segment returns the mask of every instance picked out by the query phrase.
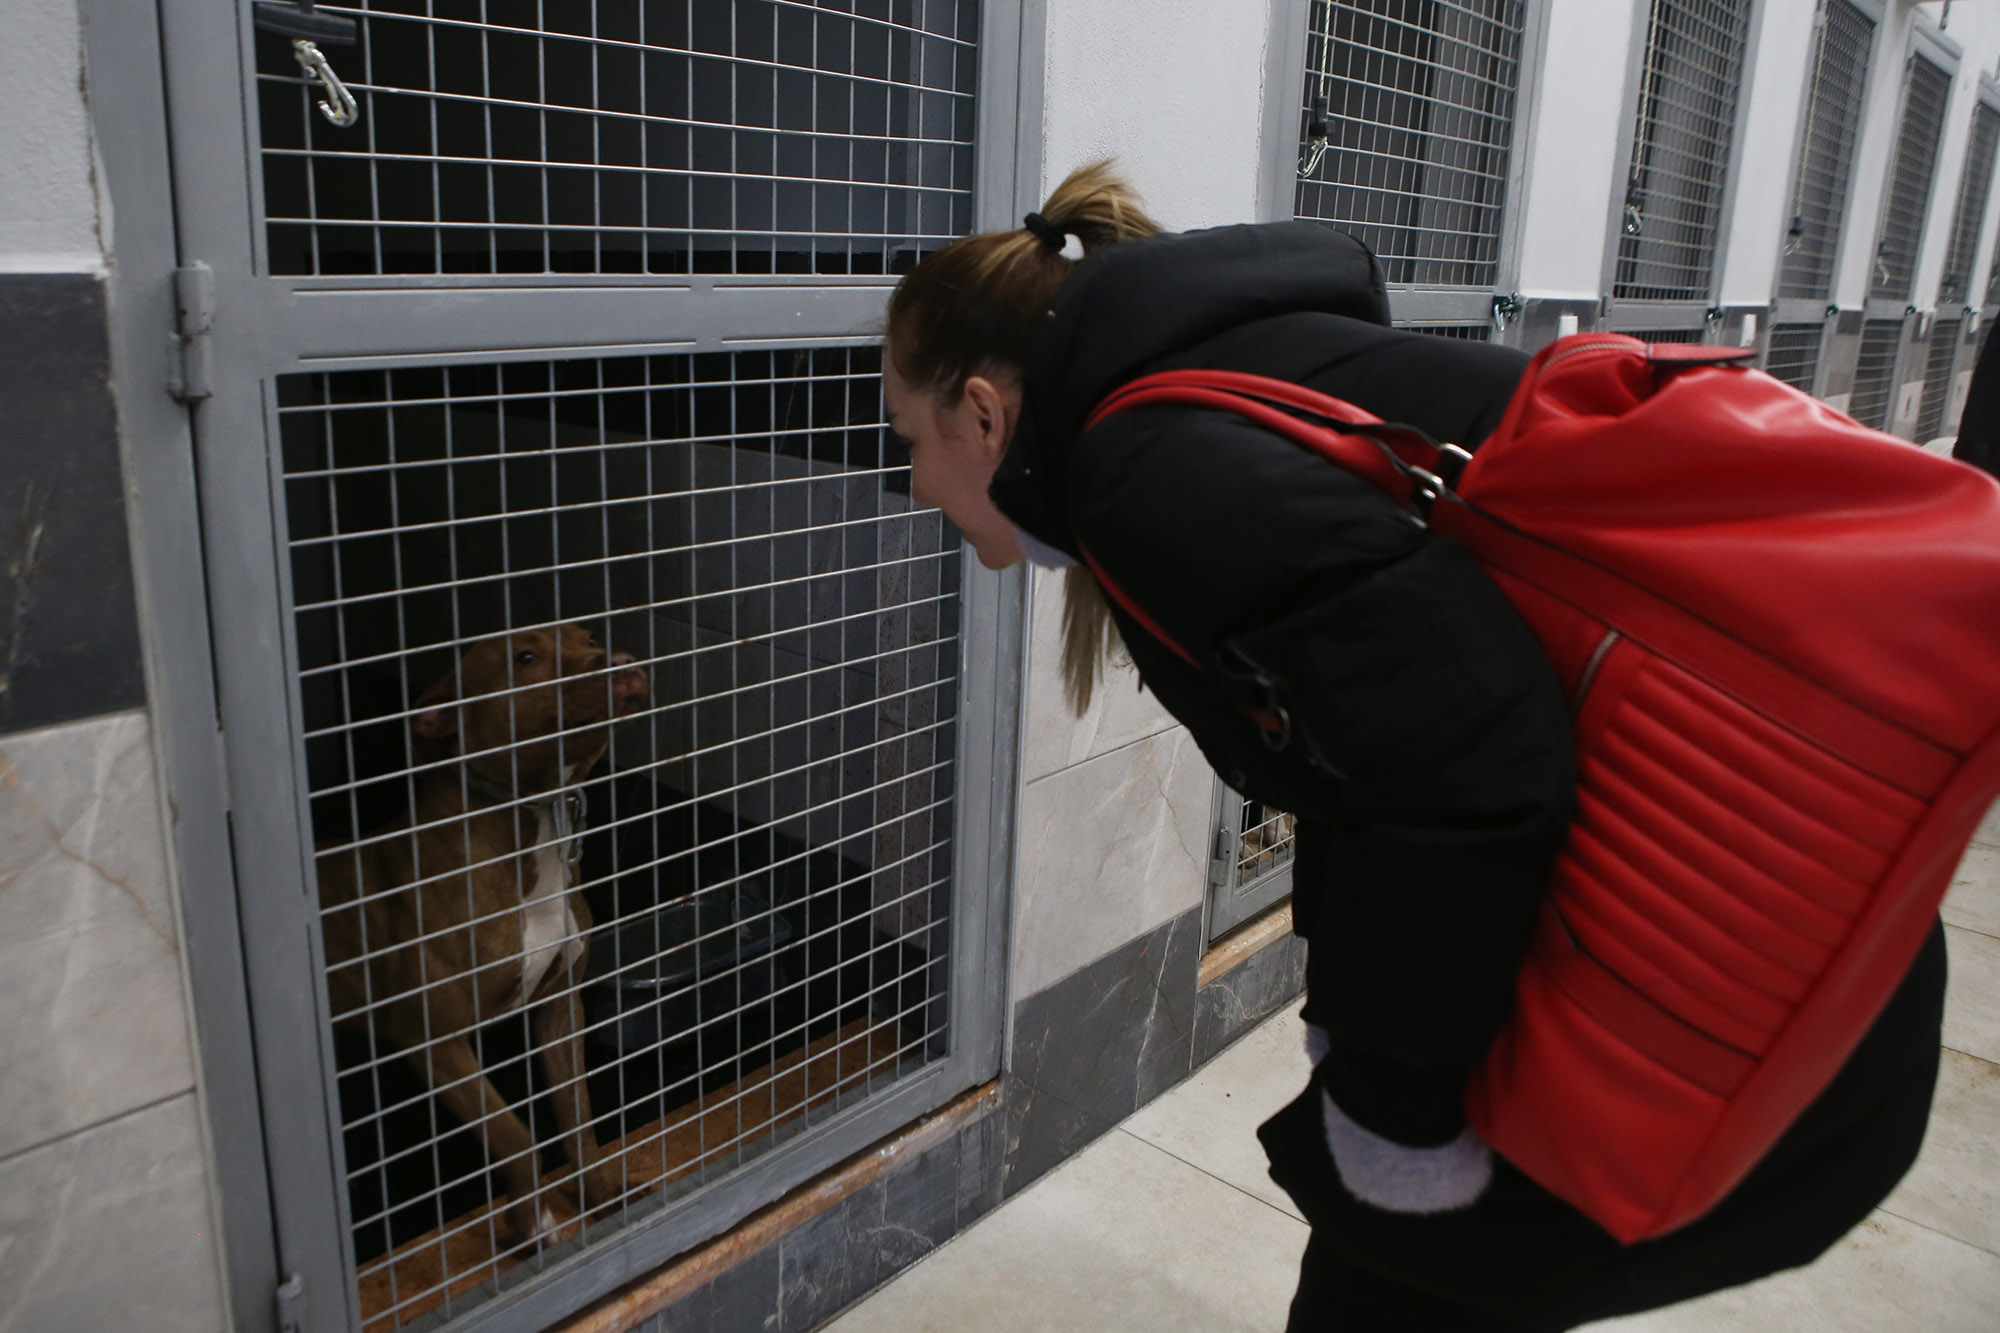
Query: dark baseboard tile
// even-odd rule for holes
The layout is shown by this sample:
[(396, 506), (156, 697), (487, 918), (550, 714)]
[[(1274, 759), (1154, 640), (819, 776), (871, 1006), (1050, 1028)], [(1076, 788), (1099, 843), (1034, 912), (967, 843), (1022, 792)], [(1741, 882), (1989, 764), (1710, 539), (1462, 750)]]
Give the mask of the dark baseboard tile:
[(1199, 989), (1196, 1006), (1194, 1064), (1198, 1068), (1265, 1019), (1302, 994), (1305, 986), (1306, 942), (1290, 930), (1288, 915), (1283, 929)]
[(1196, 979), (1202, 940), (1202, 912), (1197, 908), (1172, 919), (1016, 1005), (1011, 1065), (1004, 1079), (1006, 1111), (1002, 1197), (1012, 1196), (1187, 1075), (1193, 1067)]
[(81, 273), (0, 273), (0, 466), (0, 735), (140, 707), (144, 694), (115, 405), (112, 393), (104, 289), (99, 277)]
[(806, 1333), (919, 1260), (989, 1210), (999, 1193), (1000, 1090), (989, 1082), (787, 1195), (711, 1242), (640, 1279), (561, 1326), (564, 1333)]

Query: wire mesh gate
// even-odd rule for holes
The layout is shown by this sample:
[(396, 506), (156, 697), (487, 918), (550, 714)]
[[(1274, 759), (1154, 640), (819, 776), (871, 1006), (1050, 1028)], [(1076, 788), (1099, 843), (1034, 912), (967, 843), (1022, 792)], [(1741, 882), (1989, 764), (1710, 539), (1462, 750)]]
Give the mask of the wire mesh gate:
[(1382, 263), (1400, 324), (1471, 338), (1492, 319), (1494, 291), (1508, 275), (1508, 192), (1530, 6), (1522, 0), (1311, 0), (1306, 35), (1300, 169), (1293, 215), (1330, 222), (1364, 240)]
[(1885, 430), (1914, 430), (1915, 422), (1903, 389), (1914, 377), (1911, 307), (1916, 266), (1927, 217), (1952, 76), (1938, 61), (1921, 50), (1910, 53), (1904, 66), (1899, 127), (1876, 237), (1860, 354), (1850, 410), (1858, 421)]
[[(1420, 334), (1487, 342), (1505, 330), (1495, 291), (1512, 280), (1513, 139), (1524, 98), (1524, 56), (1541, 9), (1525, 0), (1312, 0), (1306, 5), (1299, 147), (1292, 216), (1336, 225), (1367, 243), (1383, 267), (1397, 326)], [(1290, 888), (1293, 817), (1246, 800), (1217, 780), (1209, 878), (1208, 931), (1213, 939), (1283, 898)]]
[(1211, 851), (1207, 935), (1213, 941), (1287, 897), (1293, 888), (1291, 870), (1296, 848), (1296, 816), (1245, 797), (1218, 782), (1216, 827)]
[(1991, 189), (1992, 175), (2000, 145), (2000, 109), (1981, 99), (1974, 108), (1930, 334), (1921, 401), (1912, 437), (1920, 444), (1957, 430), (1955, 402), (1968, 321), (1978, 312), (1971, 304), (1972, 268)]
[(1792, 210), (1781, 254), (1765, 368), (1770, 373), (1809, 393), (1815, 389), (1824, 348), (1834, 274), (1847, 215), (1848, 193), (1863, 112), (1876, 23), (1848, 0), (1826, 0), (1818, 15), (1803, 123), (1793, 181)]
[(1751, 7), (1748, 0), (1651, 0), (1636, 70), (1632, 130), (1623, 157), (1625, 188), (1613, 243), (1605, 326), (1656, 341), (1704, 341), (1716, 289), (1715, 258), (1723, 231)]
[(992, 979), (955, 961), (985, 952), (996, 774), (960, 772), (960, 752), (991, 753), (1008, 679), (994, 647), (1019, 592), (962, 565), (956, 532), (909, 498), (907, 462), (885, 441), (874, 330), (894, 271), (974, 224), (975, 184), (1004, 197), (1009, 181), (974, 177), (974, 131), (1011, 122), (1011, 90), (977, 87), (979, 45), (1007, 7), (951, 0), (702, 3), (392, 0), (319, 13), (357, 20), (359, 43), (327, 50), (360, 112), (346, 128), (323, 117), (286, 41), (222, 6), (167, 7), (185, 304), (213, 314), (188, 334), (244, 922), (279, 1249), (319, 1328), (540, 1327), (978, 1080), (998, 1057)]

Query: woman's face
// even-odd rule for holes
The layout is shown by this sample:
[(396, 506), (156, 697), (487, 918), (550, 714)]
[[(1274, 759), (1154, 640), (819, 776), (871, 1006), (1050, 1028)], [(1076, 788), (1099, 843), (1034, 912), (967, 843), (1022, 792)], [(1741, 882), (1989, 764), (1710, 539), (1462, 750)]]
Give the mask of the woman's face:
[(988, 491), (1019, 417), (1021, 395), (1018, 383), (1010, 377), (972, 376), (956, 405), (942, 408), (935, 393), (905, 383), (890, 358), (885, 356), (884, 389), (890, 427), (907, 446), (911, 458), (913, 499), (940, 508), (963, 532), (985, 567), (1000, 570), (1023, 560), (1015, 528), (990, 499)]

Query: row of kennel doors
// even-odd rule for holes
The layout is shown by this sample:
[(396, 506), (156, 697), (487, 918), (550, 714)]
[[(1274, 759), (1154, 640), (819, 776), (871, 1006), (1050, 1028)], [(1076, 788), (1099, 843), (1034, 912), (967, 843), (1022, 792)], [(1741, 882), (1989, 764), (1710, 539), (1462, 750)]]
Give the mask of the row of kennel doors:
[[(1917, 22), (1905, 47), (1890, 50), (1891, 13), (1877, 0), (1816, 0), (1795, 146), (1774, 290), (1768, 310), (1726, 312), (1717, 304), (1721, 255), (1739, 163), (1743, 100), (1762, 11), (1749, 0), (1650, 0), (1635, 10), (1617, 174), (1620, 191), (1603, 273), (1601, 326), (1660, 342), (1747, 338), (1774, 376), (1847, 407), (1861, 422), (1926, 440), (1952, 429), (1982, 325), (2000, 286), (1971, 290), (2000, 134), (2000, 84), (1965, 69), (1940, 34)], [(1503, 331), (1520, 308), (1510, 291), (1520, 242), (1518, 131), (1538, 94), (1534, 66), (1548, 7), (1523, 0), (1307, 0), (1299, 62), (1298, 171), (1289, 211), (1355, 231), (1380, 256), (1400, 322), (1415, 328)], [(1953, 83), (1980, 77), (1937, 291), (1914, 290)], [(1856, 154), (1869, 104), (1892, 107), (1897, 125), (1880, 216), (1866, 233), (1850, 218)], [(1863, 311), (1831, 309), (1834, 272), (1843, 255), (1866, 245), (1876, 261)], [(1895, 95), (1870, 99), (1871, 86)]]

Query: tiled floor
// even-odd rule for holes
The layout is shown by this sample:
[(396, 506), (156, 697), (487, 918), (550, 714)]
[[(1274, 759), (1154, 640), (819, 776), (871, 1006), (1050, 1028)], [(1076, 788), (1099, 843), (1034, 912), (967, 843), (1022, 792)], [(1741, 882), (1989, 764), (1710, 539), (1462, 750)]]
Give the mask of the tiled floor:
[[(1307, 1071), (1295, 1011), (1288, 1010), (1258, 1028), (1199, 1072), (959, 1238), (827, 1326), (830, 1333), (1008, 1333), (1145, 1330), (1151, 1333), (1272, 1333), (1282, 1327), (1307, 1229), (1267, 1176), (1253, 1130), (1301, 1087)], [(1646, 1315), (1592, 1325), (1593, 1333), (1989, 1333), (2000, 1328), (2000, 810), (1995, 810), (1966, 858), (1946, 907), (1952, 976), (1943, 1067), (1926, 1148), (1917, 1166), (1876, 1215), (1813, 1267)]]

